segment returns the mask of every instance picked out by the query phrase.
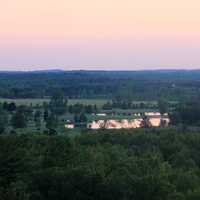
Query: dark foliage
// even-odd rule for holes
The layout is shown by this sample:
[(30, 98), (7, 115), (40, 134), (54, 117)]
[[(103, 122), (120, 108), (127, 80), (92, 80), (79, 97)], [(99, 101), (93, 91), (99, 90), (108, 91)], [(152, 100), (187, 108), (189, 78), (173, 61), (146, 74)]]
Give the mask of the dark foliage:
[(9, 136), (4, 135), (0, 136), (0, 195), (1, 199), (6, 200), (12, 199), (17, 200), (62, 200), (66, 199), (95, 200), (120, 200), (124, 199), (129, 200), (135, 199), (140, 200), (186, 200), (199, 199), (200, 195), (200, 147), (199, 149), (200, 135), (198, 132), (190, 131), (182, 133), (177, 129), (162, 129), (148, 130), (139, 129), (137, 130), (121, 130), (117, 131), (107, 130), (101, 130), (96, 133), (88, 133), (86, 132), (79, 136), (73, 137), (50, 135), (33, 135)]
[(47, 72), (17, 73), (0, 73), (0, 96), (10, 98), (41, 98), (53, 96), (59, 91), (70, 98), (97, 98), (126, 99), (127, 101), (132, 99), (139, 100), (157, 100), (161, 98), (169, 100), (182, 100), (180, 99), (188, 100), (192, 98), (196, 98), (199, 94), (199, 89), (200, 83), (199, 81), (200, 71), (196, 70), (190, 71), (178, 70), (180, 71), (172, 70), (165, 70), (161, 71), (136, 71), (128, 72), (124, 71), (118, 72), (112, 71), (89, 71)]

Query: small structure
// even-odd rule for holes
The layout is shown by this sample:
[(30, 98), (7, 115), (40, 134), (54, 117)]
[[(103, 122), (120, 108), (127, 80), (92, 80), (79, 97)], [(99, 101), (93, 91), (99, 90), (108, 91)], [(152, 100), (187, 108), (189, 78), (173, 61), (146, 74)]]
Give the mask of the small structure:
[(161, 122), (161, 124), (160, 125), (165, 127), (169, 126), (170, 120), (171, 119), (167, 116), (168, 117), (162, 117)]
[(106, 116), (108, 114), (104, 113), (97, 113), (96, 116)]
[(145, 113), (145, 119), (144, 119), (146, 123), (145, 124), (149, 127), (157, 127), (162, 126), (167, 127), (169, 125), (170, 121), (170, 120), (167, 113), (166, 113), (162, 115), (160, 114), (162, 113), (156, 112), (151, 112), (149, 113)]
[(65, 124), (65, 128), (70, 129), (74, 129), (75, 125), (74, 127), (74, 124)]
[(148, 117), (151, 116), (161, 116), (161, 113), (159, 112), (145, 112), (144, 115)]
[(68, 120), (67, 120), (66, 124), (64, 126), (65, 128), (70, 129), (74, 129), (75, 127), (74, 123), (72, 121)]
[(146, 122), (148, 123), (146, 123), (148, 127), (159, 127), (161, 124), (161, 118), (159, 117), (154, 118), (156, 117), (149, 117), (151, 118), (147, 118)]
[(102, 128), (109, 129), (123, 129), (138, 128), (142, 127), (143, 121), (143, 119), (132, 119), (130, 120), (126, 119), (118, 120), (112, 119), (108, 119), (110, 120), (97, 120), (93, 121), (90, 123), (88, 123), (87, 128), (92, 129), (98, 129)]

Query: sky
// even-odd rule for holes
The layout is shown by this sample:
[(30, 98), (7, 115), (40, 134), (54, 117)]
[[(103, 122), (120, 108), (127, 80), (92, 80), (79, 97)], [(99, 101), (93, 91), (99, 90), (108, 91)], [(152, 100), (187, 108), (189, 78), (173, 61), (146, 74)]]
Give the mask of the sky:
[(84, 69), (129, 70), (141, 69), (192, 68), (200, 68), (200, 0), (0, 0), (0, 70), (25, 70), (48, 69)]

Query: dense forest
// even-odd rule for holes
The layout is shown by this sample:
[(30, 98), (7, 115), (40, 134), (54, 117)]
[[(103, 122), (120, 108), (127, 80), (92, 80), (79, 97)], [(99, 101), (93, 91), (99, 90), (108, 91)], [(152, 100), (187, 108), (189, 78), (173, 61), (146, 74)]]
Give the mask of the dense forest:
[(52, 96), (58, 89), (65, 93), (64, 94), (70, 98), (111, 98), (111, 99), (119, 97), (124, 99), (131, 98), (137, 100), (156, 100), (161, 98), (165, 98), (169, 100), (187, 100), (199, 96), (200, 92), (199, 88), (200, 84), (199, 78), (200, 74), (200, 70), (193, 70), (189, 71), (185, 70), (163, 70), (141, 71), (66, 71), (58, 71), (53, 71), (20, 72), (0, 72), (0, 97), (9, 98), (43, 98)]
[[(0, 95), (2, 100), (0, 104), (0, 200), (131, 200), (200, 200), (200, 86), (200, 71), (196, 70), (192, 71), (165, 71), (110, 72), (106, 71), (69, 71), (13, 72), (0, 72)], [(88, 129), (87, 124), (90, 120), (96, 120), (97, 115), (104, 112), (113, 113), (105, 117), (111, 117), (133, 118), (132, 112), (145, 112), (150, 110), (168, 115), (170, 120), (169, 126), (152, 127), (144, 125), (136, 129), (122, 129), (118, 130), (101, 128), (97, 130)], [(93, 104), (83, 103), (69, 103), (70, 98), (95, 100)], [(19, 98), (25, 98), (28, 103), (19, 105), (15, 100)], [(75, 126), (70, 130), (64, 127), (69, 122), (73, 122)], [(41, 103), (32, 104), (31, 99), (42, 98)], [(98, 104), (99, 98), (105, 98), (104, 104)]]
[(81, 135), (73, 137), (63, 136), (32, 135), (28, 134), (22, 135), (8, 135), (0, 136), (0, 197), (4, 200), (61, 200), (67, 199), (94, 200), (134, 200), (200, 200), (200, 147), (199, 149), (200, 137), (199, 130), (192, 130), (174, 129), (155, 129), (121, 130), (117, 131), (107, 130), (100, 130), (94, 133), (84, 131)]

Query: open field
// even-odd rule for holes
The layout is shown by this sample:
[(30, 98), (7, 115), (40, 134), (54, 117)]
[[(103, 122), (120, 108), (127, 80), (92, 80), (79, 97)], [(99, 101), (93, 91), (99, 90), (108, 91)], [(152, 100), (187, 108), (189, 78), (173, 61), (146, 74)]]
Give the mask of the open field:
[(6, 102), (11, 103), (9, 102), (14, 102), (18, 105), (28, 105), (32, 104), (34, 106), (39, 105), (37, 104), (42, 105), (44, 101), (45, 102), (49, 102), (49, 99), (14, 99), (0, 98), (0, 103)]
[[(0, 98), (0, 101), (1, 103), (6, 101), (7, 102), (14, 102), (18, 105), (30, 105), (32, 103), (33, 106), (40, 105), (41, 105), (45, 102), (49, 103), (50, 99), (38, 99), (40, 98), (34, 99), (14, 99)], [(95, 105), (95, 104), (100, 107), (101, 106), (107, 102), (109, 100), (105, 99), (69, 99), (68, 102), (69, 105), (74, 105), (72, 104), (80, 103), (86, 105)]]
[[(25, 105), (30, 106), (31, 103), (33, 105), (31, 106), (35, 106), (39, 105), (39, 106), (43, 105), (44, 102), (49, 103), (50, 99), (48, 98), (24, 98), (16, 99), (4, 98), (0, 98), (0, 103), (6, 102), (8, 103), (15, 102), (17, 106), (21, 105)], [(100, 108), (109, 101), (112, 101), (109, 99), (68, 99), (68, 105), (73, 105), (79, 103), (85, 105), (95, 105), (99, 108)], [(156, 101), (132, 101), (133, 104), (137, 105), (142, 103), (147, 105), (148, 104), (154, 106), (156, 106), (158, 102)], [(177, 101), (167, 101), (172, 104), (176, 104), (179, 102)]]
[[(41, 98), (23, 99), (16, 99), (0, 98), (0, 103), (5, 102), (14, 102), (18, 105), (28, 105), (32, 104), (34, 106), (38, 105), (42, 105), (44, 102), (48, 102), (47, 103), (51, 100), (47, 98)], [(109, 99), (69, 99), (68, 102), (69, 105), (74, 105), (72, 104), (80, 103), (86, 105), (95, 105), (95, 104), (99, 107), (103, 106)], [(134, 104), (145, 103), (149, 103), (153, 105), (157, 104), (157, 102), (155, 101), (133, 101)]]
[(140, 118), (142, 117), (138, 117), (131, 115), (111, 115), (101, 116), (91, 115), (87, 115), (87, 117), (88, 121), (99, 120), (109, 120), (114, 119), (112, 120), (117, 120), (130, 119), (128, 120), (133, 119)]
[(95, 104), (99, 107), (103, 106), (107, 101), (110, 101), (107, 99), (69, 99), (68, 102), (69, 105), (74, 105), (72, 104), (80, 103), (86, 105), (95, 105)]

